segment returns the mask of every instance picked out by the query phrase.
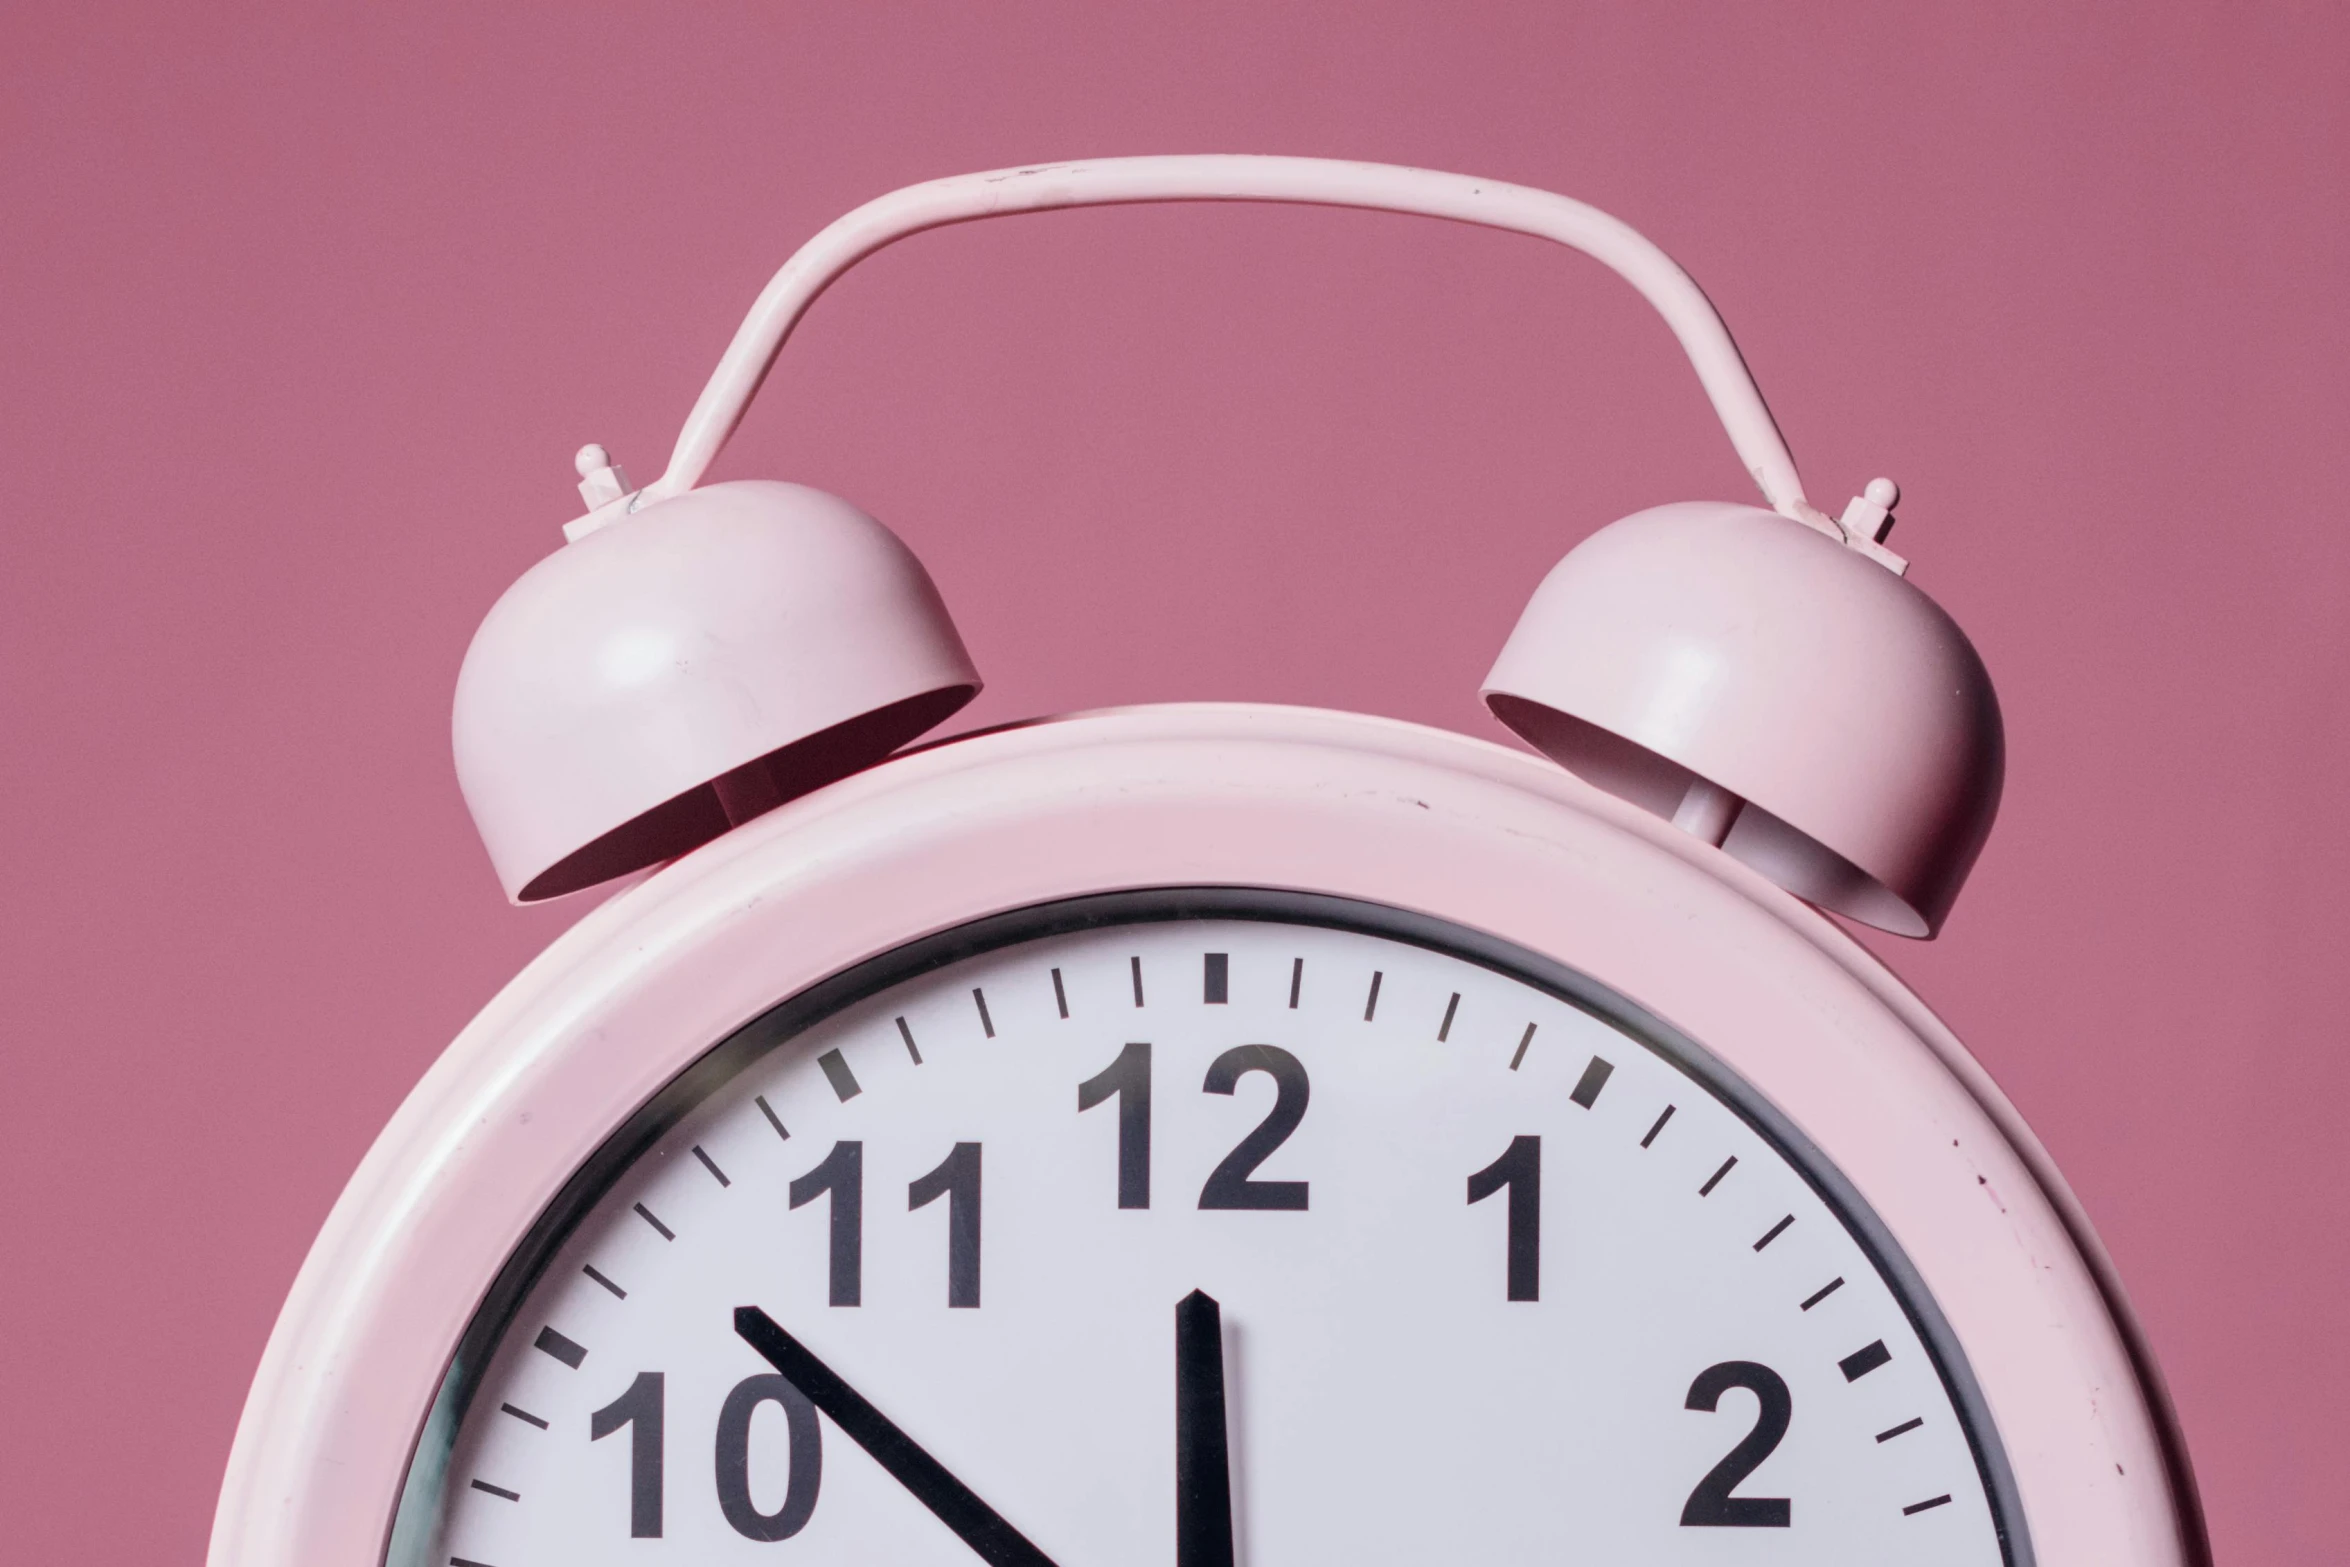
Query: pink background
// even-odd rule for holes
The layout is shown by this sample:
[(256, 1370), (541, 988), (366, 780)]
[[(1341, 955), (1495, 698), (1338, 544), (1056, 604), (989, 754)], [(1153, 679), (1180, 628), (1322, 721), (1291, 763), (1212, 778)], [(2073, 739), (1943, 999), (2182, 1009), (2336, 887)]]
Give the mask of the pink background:
[[(905, 181), (1015, 162), (1128, 151), (1271, 150), (1412, 162), (1564, 190), (1624, 215), (1692, 269), (1736, 331), (1824, 505), (1889, 472), (1909, 495), (1894, 542), (1976, 639), (2001, 686), (2012, 748), (2005, 815), (1942, 941), (1875, 943), (1971, 1043), (2045, 1137), (2110, 1241), (2175, 1386), (2224, 1561), (2337, 1560), (2350, 1451), (2350, 1245), (2339, 1156), (2350, 899), (2347, 456), (2350, 25), (2340, 7), (1325, 5), (143, 7), (13, 3), (0, 30), (0, 792), (11, 865), (0, 951), (0, 1509), (12, 1559), (144, 1563), (196, 1556), (247, 1378), (310, 1235), (375, 1131), (450, 1034), (582, 907), (506, 909), (458, 800), (446, 751), (450, 685), (476, 620), (573, 512), (569, 452), (598, 438), (649, 479), (742, 307), (794, 244), (847, 207)], [(1197, 208), (1057, 214), (924, 236), (866, 265), (820, 304), (719, 469), (837, 490), (899, 529), (938, 578), (991, 685), (969, 722), (1117, 702), (1215, 696), (1358, 707), (1495, 736), (1474, 687), (1539, 572), (1585, 531), (1640, 505), (1750, 492), (1662, 326), (1599, 269), (1523, 239), (1374, 214)]]

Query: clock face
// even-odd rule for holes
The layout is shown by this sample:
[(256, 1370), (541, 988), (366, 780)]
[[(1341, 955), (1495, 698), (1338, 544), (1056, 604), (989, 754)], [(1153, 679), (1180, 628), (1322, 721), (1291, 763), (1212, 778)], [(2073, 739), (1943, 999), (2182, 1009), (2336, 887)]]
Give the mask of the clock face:
[(1991, 1564), (2030, 1560), (1998, 1444), (1952, 1337), (1888, 1236), (1817, 1150), (1703, 1049), (1568, 969), (1425, 918), (1307, 895), (1196, 891), (1112, 895), (1026, 911), (925, 941), (785, 1003), (717, 1047), (583, 1169), (503, 1275), (468, 1334), (418, 1449), (392, 1540), (395, 1567), (582, 1567), (596, 1563), (1114, 1563), (1527, 1562)]

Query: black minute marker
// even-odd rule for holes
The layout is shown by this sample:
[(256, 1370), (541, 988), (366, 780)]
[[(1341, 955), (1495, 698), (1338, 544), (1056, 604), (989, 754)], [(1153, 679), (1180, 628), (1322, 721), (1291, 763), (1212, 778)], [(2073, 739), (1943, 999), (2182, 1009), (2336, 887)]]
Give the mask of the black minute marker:
[(694, 1155), (723, 1188), (731, 1187), (731, 1181), (700, 1145), (694, 1145), (691, 1150)]
[(1130, 960), (1134, 1006), (1140, 1008), (1145, 1005), (1143, 984), (1142, 967), (1139, 956), (1135, 954)]
[(1300, 994), (1302, 982), (1303, 958), (1298, 957), (1293, 960), (1292, 976), (1288, 1004), (1289, 1009), (1296, 1010), (1299, 1006)]
[(1460, 993), (1456, 992), (1451, 995), (1436, 1037), (1438, 1043), (1446, 1042), (1461, 998)]
[(1055, 967), (1050, 970), (1059, 1017), (1065, 1020), (1070, 1016), (1064, 988), (1061, 970)]
[(1668, 1104), (1642, 1139), (1639, 1146), (1644, 1149), (1648, 1148), (1672, 1117), (1675, 1112), (1675, 1106)]
[(1709, 1177), (1699, 1190), (1700, 1197), (1708, 1196), (1736, 1165), (1738, 1161), (1737, 1156), (1731, 1156)]
[(1839, 1368), (1847, 1381), (1854, 1381), (1888, 1363), (1892, 1357), (1882, 1340), (1873, 1342), (1839, 1361)]
[(1363, 1020), (1368, 1023), (1373, 1020), (1383, 978), (1383, 971), (1374, 971), (1371, 980)]
[(974, 987), (972, 992), (985, 1037), (991, 1039), (995, 1037), (995, 1033), (982, 988)]
[(924, 1062), (905, 1017), (899, 1016), (894, 1020), (913, 1064), (919, 1066)]
[(754, 1096), (754, 1102), (780, 1139), (789, 1140), (790, 1134), (766, 1099), (762, 1096)]
[(843, 1103), (861, 1093), (861, 1087), (840, 1050), (836, 1048), (825, 1052), (818, 1057), (818, 1065), (838, 1098)]
[(1794, 1216), (1790, 1214), (1778, 1221), (1760, 1238), (1753, 1245), (1753, 1250), (1758, 1252), (1764, 1249), (1794, 1222)]

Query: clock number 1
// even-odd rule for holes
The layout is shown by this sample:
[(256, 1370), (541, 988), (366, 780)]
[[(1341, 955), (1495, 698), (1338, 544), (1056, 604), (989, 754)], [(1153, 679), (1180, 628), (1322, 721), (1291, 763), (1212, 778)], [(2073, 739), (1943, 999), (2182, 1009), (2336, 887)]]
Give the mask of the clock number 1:
[(1513, 1302), (1531, 1302), (1539, 1300), (1541, 1173), (1541, 1141), (1538, 1136), (1518, 1135), (1492, 1164), (1467, 1178), (1467, 1203), (1474, 1205), (1506, 1188), (1508, 1193), (1506, 1223), (1506, 1298)]

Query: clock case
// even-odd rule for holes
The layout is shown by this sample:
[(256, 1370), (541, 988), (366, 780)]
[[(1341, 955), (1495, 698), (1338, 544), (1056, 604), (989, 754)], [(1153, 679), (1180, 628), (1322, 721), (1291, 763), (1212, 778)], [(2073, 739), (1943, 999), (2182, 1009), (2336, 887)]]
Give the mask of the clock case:
[(2045, 1152), (1985, 1072), (1931, 1012), (1835, 924), (1735, 858), (1533, 757), (1451, 733), (1361, 715), (1239, 705), (1187, 705), (1106, 711), (975, 734), (905, 755), (771, 811), (616, 895), (550, 946), (459, 1036), (396, 1113), (333, 1209), (278, 1320), (240, 1422), (211, 1544), (213, 1567), (381, 1562), (417, 1439), (485, 1296), (588, 1163), (717, 1044), (779, 1003), (914, 942), (1017, 910), (1108, 893), (1176, 888), (1256, 889), (1348, 900), (1458, 927), (1588, 977), (1702, 1046), (1832, 1166), (1930, 1295), (1994, 1430), (1994, 1495), (2010, 1486), (2024, 1524), (2009, 1559), (2158, 1566), (2208, 1561), (2190, 1475), (2157, 1373), (2103, 1248)]

